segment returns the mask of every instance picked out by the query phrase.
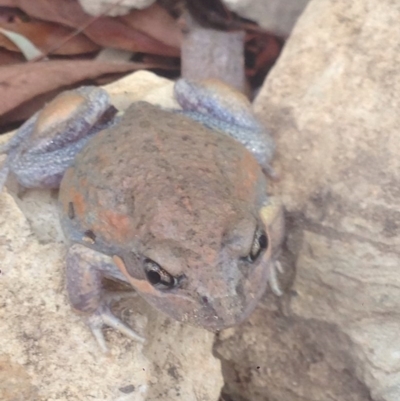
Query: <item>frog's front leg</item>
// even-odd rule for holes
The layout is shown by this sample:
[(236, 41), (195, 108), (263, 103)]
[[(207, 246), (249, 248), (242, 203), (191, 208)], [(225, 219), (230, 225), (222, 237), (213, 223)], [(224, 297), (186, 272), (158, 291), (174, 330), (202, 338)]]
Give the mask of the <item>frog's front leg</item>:
[(284, 272), (283, 268), (278, 259), (281, 252), (281, 248), (285, 234), (285, 225), (283, 207), (280, 201), (274, 197), (269, 197), (259, 212), (271, 242), (270, 252), (270, 260), (268, 268), (268, 283), (273, 293), (277, 296), (282, 296), (283, 292), (279, 281), (278, 274), (283, 274)]
[(102, 331), (104, 325), (110, 326), (135, 341), (144, 342), (144, 339), (114, 315), (105, 301), (104, 292), (101, 281), (103, 277), (110, 277), (119, 279), (125, 281), (124, 277), (113, 263), (111, 258), (105, 255), (79, 244), (73, 244), (68, 251), (66, 265), (67, 289), (70, 301), (73, 307), (87, 316), (87, 322), (98, 343), (103, 351), (107, 352), (107, 346)]

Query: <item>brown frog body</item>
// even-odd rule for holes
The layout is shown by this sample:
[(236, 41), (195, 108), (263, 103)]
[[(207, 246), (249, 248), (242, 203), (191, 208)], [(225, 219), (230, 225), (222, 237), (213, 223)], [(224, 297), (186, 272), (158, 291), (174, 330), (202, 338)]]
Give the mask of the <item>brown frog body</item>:
[[(59, 198), (61, 222), (70, 245), (67, 257), (67, 288), (72, 305), (78, 310), (87, 314), (89, 324), (102, 347), (107, 348), (100, 327), (107, 324), (138, 340), (139, 336), (113, 315), (103, 300), (102, 277), (109, 277), (127, 282), (142, 296), (159, 310), (178, 320), (216, 331), (240, 323), (252, 312), (271, 279), (275, 292), (279, 292), (275, 280), (274, 264), (283, 235), (283, 219), (281, 209), (272, 202), (267, 193), (267, 180), (262, 167), (250, 151), (242, 144), (228, 134), (213, 130), (185, 115), (165, 110), (143, 102), (139, 102), (130, 106), (120, 121), (111, 127), (97, 133), (84, 143), (73, 158), (61, 182)], [(21, 160), (26, 151), (16, 151), (7, 165), (10, 170), (25, 170)], [(40, 138), (40, 150), (53, 151), (51, 143), (71, 141), (58, 138), (59, 134), (52, 134), (52, 142), (41, 142), (44, 135), (35, 133), (32, 137)]]

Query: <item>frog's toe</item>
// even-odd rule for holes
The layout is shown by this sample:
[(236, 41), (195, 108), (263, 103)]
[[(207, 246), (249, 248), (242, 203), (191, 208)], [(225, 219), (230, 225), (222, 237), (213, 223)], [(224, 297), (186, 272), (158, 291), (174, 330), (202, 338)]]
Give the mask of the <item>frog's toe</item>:
[(104, 325), (111, 327), (133, 340), (142, 343), (146, 340), (113, 314), (107, 306), (102, 306), (91, 316), (89, 317), (87, 322), (91, 330), (99, 345), (103, 352), (107, 352), (108, 348), (103, 334), (102, 329)]
[(279, 297), (283, 295), (283, 291), (279, 282), (278, 275), (278, 273), (283, 274), (284, 270), (280, 262), (276, 260), (271, 265), (269, 271), (269, 277), (268, 279), (269, 285), (272, 291), (275, 295)]

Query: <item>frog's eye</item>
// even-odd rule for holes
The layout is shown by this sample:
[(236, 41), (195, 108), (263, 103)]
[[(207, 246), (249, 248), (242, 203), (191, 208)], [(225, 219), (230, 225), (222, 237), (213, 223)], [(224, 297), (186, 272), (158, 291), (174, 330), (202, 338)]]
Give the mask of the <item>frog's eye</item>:
[(150, 283), (155, 287), (161, 289), (170, 289), (178, 284), (178, 279), (173, 276), (165, 270), (157, 263), (150, 259), (146, 258), (144, 261), (144, 267), (147, 278)]
[(263, 252), (264, 250), (268, 248), (269, 242), (269, 240), (267, 234), (264, 230), (260, 229), (257, 229), (254, 237), (250, 252), (247, 257), (246, 259), (250, 262), (252, 263), (256, 261)]

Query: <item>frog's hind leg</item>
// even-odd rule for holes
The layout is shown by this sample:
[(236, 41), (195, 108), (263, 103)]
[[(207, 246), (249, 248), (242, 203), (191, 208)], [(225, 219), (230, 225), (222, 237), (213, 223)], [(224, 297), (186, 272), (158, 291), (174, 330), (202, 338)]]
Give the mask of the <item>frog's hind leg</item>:
[(253, 113), (249, 100), (241, 93), (220, 81), (211, 79), (198, 82), (184, 79), (181, 79), (176, 82), (174, 89), (176, 99), (182, 108), (184, 114), (201, 123), (211, 129), (225, 133), (241, 143), (253, 154), (265, 172), (274, 178), (275, 174), (270, 165), (272, 159), (274, 154), (275, 147), (273, 139), (265, 128), (256, 118)]
[(0, 192), (1, 192), (7, 179), (10, 169), (14, 164), (18, 154), (18, 148), (20, 144), (27, 140), (32, 133), (34, 127), (36, 123), (39, 113), (37, 113), (33, 116), (22, 125), (11, 139), (0, 147), (0, 155), (6, 154), (7, 156), (0, 168)]
[(17, 156), (10, 165), (10, 169), (15, 175), (22, 186), (26, 188), (58, 188), (66, 170), (71, 166), (76, 155), (86, 144), (92, 136), (88, 136), (81, 139), (77, 142), (67, 147), (38, 155), (34, 154), (25, 153), (23, 157)]
[(6, 153), (7, 157), (0, 171), (0, 192), (10, 171), (13, 173), (21, 185), (27, 188), (58, 188), (65, 171), (72, 163), (77, 153), (81, 151), (89, 139), (98, 132), (111, 126), (118, 120), (115, 118), (116, 110), (110, 103), (109, 95), (103, 89), (94, 87), (82, 87), (72, 91), (67, 91), (59, 95), (22, 125), (10, 141), (0, 148), (0, 154)]
[(79, 244), (75, 244), (68, 250), (66, 271), (67, 277), (67, 289), (70, 301), (73, 307), (87, 316), (87, 322), (101, 349), (105, 352), (108, 350), (104, 336), (101, 328), (105, 325), (113, 328), (135, 341), (144, 342), (144, 339), (114, 315), (105, 301), (102, 286), (102, 277), (107, 276), (113, 276), (116, 278), (121, 279), (118, 272), (111, 258)]

